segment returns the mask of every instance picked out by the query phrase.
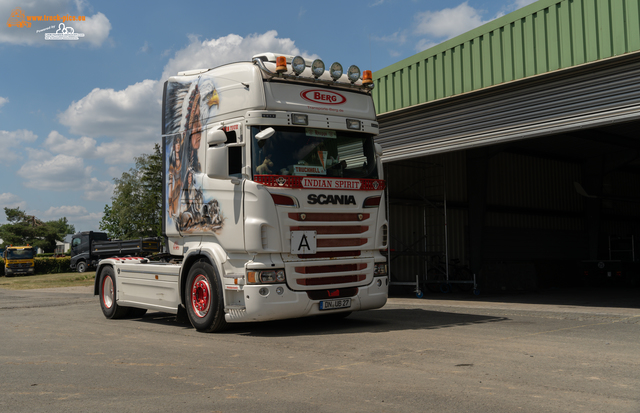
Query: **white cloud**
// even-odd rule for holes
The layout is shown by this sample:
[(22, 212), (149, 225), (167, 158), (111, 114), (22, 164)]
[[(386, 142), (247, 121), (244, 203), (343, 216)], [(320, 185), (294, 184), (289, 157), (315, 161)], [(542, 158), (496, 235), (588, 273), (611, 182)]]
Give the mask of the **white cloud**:
[(97, 156), (96, 140), (86, 137), (82, 137), (75, 140), (66, 138), (56, 131), (51, 131), (44, 143), (44, 146), (53, 153), (64, 154), (71, 154), (85, 159), (89, 158), (93, 158)]
[(112, 182), (104, 181), (100, 181), (95, 178), (91, 178), (91, 180), (85, 185), (84, 190), (84, 199), (92, 201), (96, 201), (109, 202), (113, 193), (115, 186)]
[(5, 104), (9, 102), (9, 99), (8, 98), (0, 97), (0, 107), (1, 107)]
[(464, 2), (456, 7), (443, 9), (439, 11), (427, 11), (419, 13), (415, 16), (416, 22), (415, 34), (432, 36), (436, 38), (451, 38), (466, 32), (487, 22), (482, 19), (480, 11), (468, 5), (468, 2)]
[(31, 150), (30, 159), (17, 171), (17, 175), (25, 179), (24, 185), (29, 188), (41, 190), (64, 191), (84, 191), (83, 197), (88, 200), (108, 202), (113, 192), (114, 184), (110, 182), (100, 181), (91, 175), (94, 169), (90, 166), (85, 166), (82, 158), (65, 154), (60, 154), (53, 156), (48, 152), (40, 150)]
[(305, 57), (312, 58), (318, 57), (299, 50), (295, 45), (295, 41), (288, 38), (278, 38), (275, 29), (262, 34), (253, 34), (243, 37), (235, 34), (231, 34), (215, 39), (200, 41), (198, 37), (194, 35), (189, 36), (190, 42), (188, 46), (178, 51), (165, 67), (161, 79), (163, 81), (181, 71), (193, 69), (210, 68), (224, 64), (239, 61), (248, 61), (253, 55), (269, 51), (294, 55), (299, 54)]
[(82, 189), (90, 179), (91, 167), (85, 167), (82, 159), (67, 155), (60, 154), (44, 161), (40, 159), (27, 161), (16, 173), (26, 181), (24, 186), (35, 189), (60, 191)]
[[(16, 195), (11, 193), (0, 193), (0, 209), (4, 209), (5, 207), (10, 208), (20, 208), (24, 210), (26, 207), (26, 202)], [(5, 217), (3, 212), (0, 212), (0, 219)]]
[(23, 158), (17, 151), (23, 147), (25, 143), (30, 143), (37, 140), (37, 135), (30, 131), (22, 129), (24, 130), (11, 131), (13, 132), (0, 130), (0, 148), (2, 148), (2, 155), (0, 158), (0, 163), (4, 162), (8, 163)]
[(46, 211), (44, 212), (43, 217), (61, 217), (63, 216), (68, 218), (71, 217), (86, 215), (88, 211), (84, 206), (63, 206), (59, 207), (51, 207)]
[(98, 223), (102, 218), (104, 214), (103, 212), (95, 213), (96, 212), (89, 213), (87, 209), (83, 206), (62, 206), (58, 207), (51, 207), (41, 215), (48, 220), (55, 220), (64, 217), (73, 225), (77, 231), (90, 230), (98, 230)]
[(407, 40), (407, 34), (404, 30), (402, 31), (398, 31), (390, 35), (378, 37), (376, 36), (372, 36), (371, 39), (381, 42), (389, 43), (393, 43), (399, 45), (404, 44)]
[(513, 7), (513, 10), (515, 10), (523, 7), (533, 3), (538, 0), (516, 0), (512, 3)]
[(431, 41), (427, 39), (421, 39), (415, 46), (415, 50), (416, 52), (420, 52), (424, 50), (426, 50), (437, 45), (438, 43)]
[(60, 123), (70, 128), (71, 133), (90, 137), (109, 136), (124, 140), (148, 140), (159, 132), (159, 116), (161, 108), (162, 86), (157, 80), (145, 80), (118, 91), (111, 89), (93, 89), (88, 95), (76, 102), (72, 102), (70, 106), (58, 116)]
[(87, 8), (88, 4), (87, 0), (75, 0), (76, 9), (78, 10), (78, 13), (82, 14), (85, 8), (86, 6)]
[(137, 54), (145, 54), (149, 52), (151, 48), (150, 47), (148, 43), (148, 41), (145, 41), (142, 47), (138, 50)]
[(102, 13), (98, 12), (97, 14), (87, 17), (85, 21), (73, 22), (72, 25), (76, 33), (84, 33), (85, 35), (83, 39), (94, 47), (100, 47), (108, 37), (112, 27), (107, 17)]

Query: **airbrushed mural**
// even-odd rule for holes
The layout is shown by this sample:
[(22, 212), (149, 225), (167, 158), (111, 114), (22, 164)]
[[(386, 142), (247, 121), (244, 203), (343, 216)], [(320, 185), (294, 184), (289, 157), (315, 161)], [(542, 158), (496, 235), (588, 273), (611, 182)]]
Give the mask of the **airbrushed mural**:
[(207, 122), (214, 117), (219, 107), (219, 97), (212, 79), (203, 79), (190, 82), (169, 82), (167, 86), (164, 117), (165, 173), (166, 178), (165, 203), (167, 210), (166, 232), (174, 228), (180, 233), (217, 232), (221, 230), (224, 224), (224, 217), (217, 200), (212, 197), (207, 197), (207, 192), (203, 190), (204, 175), (200, 158), (203, 154), (201, 142), (205, 135)]

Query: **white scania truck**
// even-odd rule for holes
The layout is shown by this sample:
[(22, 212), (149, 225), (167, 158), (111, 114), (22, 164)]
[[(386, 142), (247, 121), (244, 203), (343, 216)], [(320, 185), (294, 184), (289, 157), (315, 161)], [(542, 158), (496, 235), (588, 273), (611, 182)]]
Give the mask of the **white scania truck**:
[(165, 82), (162, 117), (163, 151), (163, 229), (172, 259), (167, 262), (153, 262), (143, 258), (114, 258), (102, 260), (97, 268), (95, 290), (106, 318), (139, 316), (150, 310), (175, 313), (185, 310), (192, 325), (201, 332), (221, 331), (228, 323), (262, 321), (327, 314), (340, 317), (355, 311), (379, 308), (386, 303), (388, 292), (387, 262), (381, 251), (386, 248), (388, 233), (380, 146), (373, 142), (379, 130), (371, 93), (371, 72), (352, 66), (345, 73), (337, 62), (327, 71), (322, 61), (267, 53), (255, 56), (251, 62), (234, 63), (212, 69), (181, 72)]

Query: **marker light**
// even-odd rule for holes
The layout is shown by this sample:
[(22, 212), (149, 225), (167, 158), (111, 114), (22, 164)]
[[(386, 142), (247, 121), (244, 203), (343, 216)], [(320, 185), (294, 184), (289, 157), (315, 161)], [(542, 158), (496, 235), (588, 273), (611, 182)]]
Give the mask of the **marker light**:
[(300, 75), (305, 70), (306, 66), (305, 59), (300, 56), (295, 56), (292, 61), (291, 63), (292, 67), (293, 70), (296, 75)]
[(311, 68), (313, 76), (317, 78), (324, 74), (325, 68), (324, 62), (320, 59), (316, 59), (312, 64)]
[(333, 80), (336, 81), (341, 77), (343, 73), (343, 69), (341, 64), (337, 62), (335, 62), (331, 65), (330, 70), (330, 75)]
[(351, 83), (355, 83), (360, 77), (361, 72), (360, 71), (359, 67), (354, 65), (351, 65), (348, 70), (347, 72), (347, 76), (349, 80)]
[(346, 125), (348, 129), (359, 130), (361, 129), (361, 123), (359, 120), (347, 119), (346, 121)]
[(285, 56), (277, 56), (276, 61), (276, 72), (280, 73), (283, 72), (287, 71), (286, 58)]
[(365, 70), (363, 73), (363, 79), (362, 83), (366, 85), (367, 84), (373, 84), (372, 76), (372, 72), (369, 70)]
[(291, 118), (292, 124), (297, 125), (308, 125), (308, 116), (305, 114), (295, 114), (295, 113), (291, 115)]

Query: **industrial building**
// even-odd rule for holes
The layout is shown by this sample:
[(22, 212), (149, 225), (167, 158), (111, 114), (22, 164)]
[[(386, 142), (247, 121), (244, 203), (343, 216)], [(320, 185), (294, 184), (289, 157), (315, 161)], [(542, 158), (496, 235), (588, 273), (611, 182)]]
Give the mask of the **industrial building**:
[(388, 192), (390, 231), (390, 268), (392, 284), (432, 284), (445, 292), (450, 288), (470, 289), (467, 283), (455, 283), (455, 277), (466, 278), (449, 265), (448, 283), (429, 270), (440, 262), (456, 260), (471, 269), (481, 290), (526, 290), (563, 286), (607, 283), (636, 284), (640, 237), (640, 7), (637, 0), (541, 0), (374, 73), (374, 96), (381, 133), (375, 140), (383, 147)]

